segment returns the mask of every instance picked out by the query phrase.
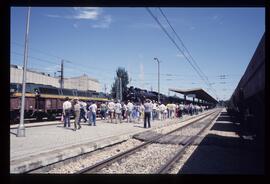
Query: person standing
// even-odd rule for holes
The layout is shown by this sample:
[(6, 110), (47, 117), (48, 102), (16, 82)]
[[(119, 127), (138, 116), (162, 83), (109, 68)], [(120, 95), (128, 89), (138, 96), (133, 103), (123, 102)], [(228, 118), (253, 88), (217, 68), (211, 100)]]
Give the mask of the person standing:
[(111, 124), (113, 121), (113, 117), (115, 105), (116, 104), (112, 101), (111, 100), (108, 104), (108, 108), (109, 114), (111, 120)]
[(106, 119), (106, 115), (107, 107), (105, 103), (103, 102), (100, 106), (100, 108), (101, 112), (100, 110), (101, 115), (101, 119), (105, 119), (104, 120)]
[(161, 115), (161, 120), (165, 120), (165, 112), (166, 108), (164, 104), (163, 103), (159, 105), (159, 107)]
[(118, 120), (120, 124), (121, 122), (121, 118), (122, 120), (121, 116), (122, 110), (122, 104), (121, 106), (120, 101), (119, 99), (115, 105), (115, 109), (116, 121), (117, 124)]
[(140, 120), (144, 117), (144, 111), (145, 109), (143, 103), (140, 103), (139, 110), (140, 114), (139, 118), (139, 122), (140, 124)]
[(124, 120), (126, 117), (127, 106), (126, 105), (123, 101), (121, 105), (122, 105), (122, 119)]
[(88, 120), (89, 126), (91, 124), (92, 120), (92, 112), (91, 108), (92, 102), (89, 102), (88, 105), (87, 110), (88, 108), (87, 117), (88, 115)]
[(151, 105), (149, 98), (144, 105), (145, 110), (144, 111), (144, 128), (146, 128), (146, 120), (148, 123), (148, 128), (151, 128), (150, 120), (151, 116), (150, 118), (152, 110), (153, 107), (152, 104)]
[(75, 119), (74, 122), (74, 131), (76, 131), (77, 127), (78, 124), (78, 129), (82, 128), (81, 127), (79, 120), (80, 116), (80, 104), (78, 98), (75, 98), (74, 101), (74, 108), (73, 106), (74, 110)]
[[(94, 101), (90, 107), (92, 116), (93, 125), (96, 126), (96, 116), (97, 106), (95, 102)], [(92, 123), (90, 123), (90, 126), (92, 126)]]
[(71, 101), (70, 103), (68, 96), (67, 98), (66, 96), (65, 101), (63, 104), (63, 114), (64, 122), (64, 126), (65, 128), (67, 124), (69, 128), (70, 126), (70, 115), (72, 106)]
[(133, 104), (129, 101), (128, 100), (127, 109), (127, 122), (129, 123), (131, 120), (133, 108)]
[(154, 100), (153, 102), (153, 106), (152, 119), (153, 121), (156, 120), (157, 116), (157, 104)]
[(80, 115), (79, 122), (81, 122), (81, 119), (84, 119), (84, 122), (87, 122), (86, 113), (87, 113), (86, 106), (87, 106), (86, 102), (80, 101)]

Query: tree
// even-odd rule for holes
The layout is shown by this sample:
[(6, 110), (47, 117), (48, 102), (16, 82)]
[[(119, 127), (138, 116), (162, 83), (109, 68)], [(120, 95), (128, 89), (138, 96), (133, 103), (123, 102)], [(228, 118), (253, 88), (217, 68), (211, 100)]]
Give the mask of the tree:
[(126, 72), (125, 68), (119, 67), (116, 71), (116, 77), (114, 78), (115, 80), (112, 86), (111, 93), (113, 98), (116, 98), (116, 94), (117, 86), (119, 78), (121, 78), (122, 87), (123, 99), (124, 101), (125, 99), (125, 97), (127, 93), (127, 86), (129, 83), (129, 79), (127, 71)]

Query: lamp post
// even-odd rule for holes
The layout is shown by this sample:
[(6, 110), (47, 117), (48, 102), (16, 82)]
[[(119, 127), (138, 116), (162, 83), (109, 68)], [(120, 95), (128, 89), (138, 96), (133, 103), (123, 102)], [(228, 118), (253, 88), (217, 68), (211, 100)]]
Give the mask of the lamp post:
[(158, 104), (160, 101), (160, 65), (159, 67), (160, 61), (157, 59), (159, 58), (154, 58), (154, 61), (155, 59), (158, 63)]
[(24, 116), (25, 98), (25, 88), (27, 67), (28, 53), (28, 38), (29, 28), (30, 10), (30, 6), (28, 9), (27, 20), (26, 29), (25, 40), (24, 57), (23, 73), (22, 90), (21, 108), (20, 115), (20, 123), (17, 130), (17, 137), (25, 137), (25, 131), (24, 120)]

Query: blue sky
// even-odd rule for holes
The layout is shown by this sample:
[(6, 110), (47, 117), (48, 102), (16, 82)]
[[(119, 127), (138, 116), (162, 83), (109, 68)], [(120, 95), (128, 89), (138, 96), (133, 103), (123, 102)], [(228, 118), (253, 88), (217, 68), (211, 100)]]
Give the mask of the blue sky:
[[(207, 85), (203, 82), (185, 58), (177, 49), (150, 15), (145, 8), (88, 8), (70, 7), (66, 8), (56, 7), (32, 7), (31, 12), (29, 38), (29, 57), (28, 68), (34, 69), (52, 74), (60, 69), (61, 59), (67, 60), (64, 73), (65, 77), (77, 76), (84, 74), (99, 80), (101, 84), (101, 89), (103, 92), (105, 84), (109, 90), (112, 84), (117, 67), (124, 67), (129, 73), (131, 80), (130, 85), (147, 89), (157, 90), (157, 63), (152, 58), (157, 57), (161, 62), (160, 66), (161, 78), (161, 92), (168, 95), (168, 88), (179, 88), (183, 89), (200, 87), (219, 99), (228, 99), (237, 85), (249, 62), (265, 30), (265, 8), (162, 8), (168, 19), (203, 72), (208, 78), (216, 92), (216, 94), (209, 90)], [(11, 7), (11, 64), (23, 65), (23, 50), (27, 9), (23, 7)], [(163, 16), (157, 8), (149, 8), (167, 30), (169, 34), (174, 35)], [(171, 37), (181, 46), (175, 35)], [(220, 79), (219, 75), (226, 75), (225, 79)], [(170, 91), (170, 95), (175, 94)]]

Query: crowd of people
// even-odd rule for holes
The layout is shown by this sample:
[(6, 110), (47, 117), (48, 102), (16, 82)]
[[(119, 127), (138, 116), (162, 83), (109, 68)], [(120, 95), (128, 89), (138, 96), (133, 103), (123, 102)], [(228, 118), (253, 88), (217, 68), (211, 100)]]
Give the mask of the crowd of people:
[(158, 120), (164, 120), (170, 118), (180, 118), (187, 114), (192, 115), (197, 114), (205, 110), (208, 107), (206, 106), (193, 105), (192, 103), (186, 104), (182, 104), (169, 103), (165, 104), (156, 102), (149, 99), (145, 100), (145, 102), (135, 103), (131, 101), (123, 102), (117, 100), (115, 101), (103, 102), (97, 105), (96, 102), (87, 102), (87, 103), (76, 98), (71, 101), (67, 96), (63, 105), (63, 117), (64, 127), (70, 127), (70, 117), (73, 111), (74, 113), (74, 131), (81, 128), (80, 122), (82, 121), (86, 122), (91, 126), (96, 126), (96, 122), (97, 112), (101, 119), (106, 121), (110, 123), (121, 123), (125, 121), (128, 123), (139, 123), (144, 122), (144, 128), (151, 128), (151, 121)]

